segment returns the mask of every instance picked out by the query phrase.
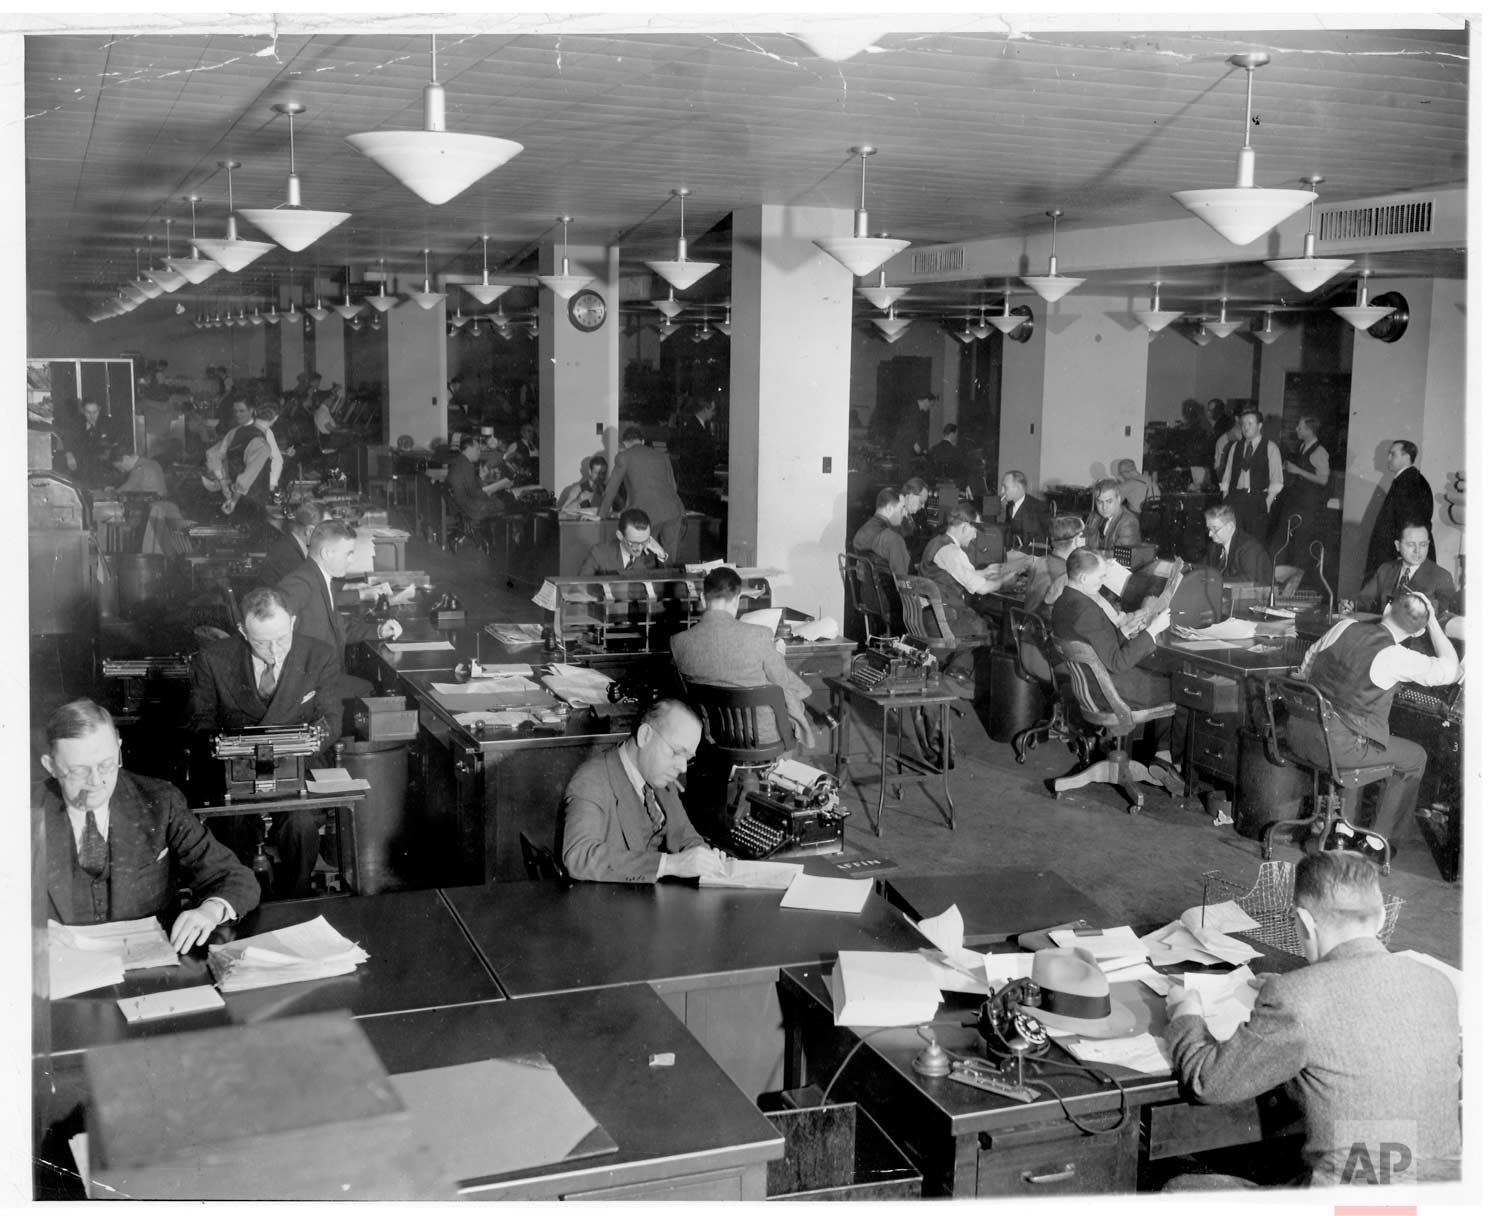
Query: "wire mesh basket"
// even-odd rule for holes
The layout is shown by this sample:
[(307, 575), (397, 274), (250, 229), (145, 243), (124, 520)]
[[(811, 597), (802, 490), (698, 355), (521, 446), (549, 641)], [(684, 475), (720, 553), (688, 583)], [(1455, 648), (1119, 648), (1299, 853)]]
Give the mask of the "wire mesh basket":
[[(1293, 955), (1302, 956), (1302, 949), (1296, 933), (1293, 900), (1295, 865), (1285, 861), (1274, 860), (1262, 862), (1254, 884), (1248, 887), (1224, 876), (1221, 871), (1214, 870), (1203, 873), (1205, 905), (1232, 900), (1248, 915), (1258, 922), (1260, 928), (1244, 930), (1245, 936)], [(1387, 946), (1405, 901), (1400, 896), (1386, 896), (1384, 924), (1376, 937)]]

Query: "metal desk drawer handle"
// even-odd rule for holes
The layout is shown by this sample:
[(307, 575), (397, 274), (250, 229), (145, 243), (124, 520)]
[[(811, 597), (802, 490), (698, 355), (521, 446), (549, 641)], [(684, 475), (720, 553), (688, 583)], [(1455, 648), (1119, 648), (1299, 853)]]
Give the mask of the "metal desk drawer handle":
[(1216, 750), (1212, 748), (1204, 748), (1204, 754), (1209, 757), (1221, 760), (1225, 759), (1225, 753), (1221, 750)]
[(1024, 1171), (1021, 1176), (1022, 1180), (1030, 1184), (1042, 1185), (1069, 1181), (1076, 1176), (1077, 1171), (1074, 1163), (1068, 1163), (1062, 1170), (1049, 1174), (1034, 1174), (1030, 1171)]
[(1209, 716), (1205, 716), (1204, 721), (1205, 726), (1222, 729), (1225, 725), (1225, 721)]

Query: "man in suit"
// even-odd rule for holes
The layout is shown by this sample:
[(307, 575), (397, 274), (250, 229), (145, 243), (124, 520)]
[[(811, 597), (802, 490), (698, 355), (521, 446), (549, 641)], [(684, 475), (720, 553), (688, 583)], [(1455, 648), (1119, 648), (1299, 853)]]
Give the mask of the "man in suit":
[(1025, 474), (1018, 470), (1009, 470), (1001, 477), (1000, 490), (1002, 500), (1001, 523), (1007, 535), (1007, 544), (1010, 549), (1023, 549), (1035, 542), (1048, 540), (1051, 515), (1045, 503), (1028, 493), (1028, 482)]
[(1135, 546), (1141, 542), (1139, 519), (1124, 503), (1120, 481), (1113, 478), (1104, 478), (1094, 484), (1094, 510), (1085, 523), (1085, 547), (1110, 556), (1117, 547)]
[(710, 427), (717, 410), (717, 403), (711, 398), (697, 399), (682, 425), (678, 436), (676, 468), (680, 472), (679, 487), (699, 496), (713, 494), (718, 490), (715, 471), (718, 461), (718, 448)]
[(615, 541), (602, 541), (591, 547), (579, 570), (579, 576), (638, 574), (647, 578), (666, 564), (667, 553), (651, 534), (651, 520), (645, 512), (637, 508), (628, 508), (619, 515)]
[(1221, 481), (1221, 491), (1226, 502), (1233, 507), (1241, 529), (1264, 544), (1269, 536), (1270, 509), (1283, 489), (1282, 461), (1278, 445), (1262, 435), (1263, 417), (1259, 409), (1247, 409), (1239, 415), (1240, 440), (1228, 447), (1228, 457)]
[(1226, 581), (1242, 581), (1258, 586), (1274, 585), (1274, 568), (1269, 554), (1260, 542), (1238, 528), (1234, 509), (1220, 503), (1205, 510), (1205, 524), (1210, 544), (1205, 564), (1218, 568)]
[(918, 394), (914, 410), (905, 414), (898, 422), (891, 436), (891, 451), (897, 460), (900, 474), (904, 477), (911, 477), (924, 467), (930, 438), (931, 413), (937, 402), (937, 397), (928, 390)]
[[(1263, 978), (1249, 1021), (1221, 1042), (1208, 1030), (1199, 993), (1175, 982), (1167, 996), (1166, 1044), (1183, 1088), (1197, 1101), (1214, 1104), (1248, 1100), (1283, 1085), (1304, 1113), (1303, 1184), (1325, 1185), (1457, 1180), (1460, 1166), (1460, 1032), (1456, 992), (1446, 977), (1416, 960), (1392, 956), (1376, 937), (1385, 919), (1376, 866), (1356, 852), (1319, 852), (1299, 860), (1293, 890), (1294, 925), (1308, 966)], [(1235, 1178), (1193, 1178), (1192, 1190), (1245, 1184)]]
[(904, 500), (900, 491), (886, 487), (877, 494), (875, 514), (857, 529), (850, 543), (852, 552), (869, 556), (885, 562), (895, 576), (903, 577), (908, 574), (910, 566), (910, 554), (900, 528), (905, 516)]
[[(782, 689), (793, 732), (798, 742), (807, 744), (812, 734), (803, 703), (812, 690), (788, 668), (771, 629), (737, 620), (742, 583), (739, 573), (722, 565), (706, 573), (703, 584), (704, 611), (694, 627), (673, 635), (670, 644), (672, 658), (685, 681), (731, 688), (755, 688), (775, 684)], [(757, 739), (762, 745), (777, 739), (774, 714), (764, 707), (757, 714)]]
[(459, 453), (453, 457), (448, 465), (445, 482), (458, 510), (467, 519), (478, 521), (506, 513), (508, 505), (492, 496), (511, 486), (511, 480), (502, 477), (487, 484), (481, 482), (477, 464), (481, 448), (480, 439), (471, 433), (462, 440)]
[(614, 510), (617, 496), (623, 488), (626, 508), (634, 507), (644, 511), (652, 523), (652, 532), (667, 556), (662, 561), (669, 563), (677, 559), (682, 539), (684, 506), (677, 492), (677, 484), (668, 453), (646, 446), (641, 428), (628, 425), (621, 434), (621, 445), (601, 500), (600, 513), (603, 517)]
[(67, 472), (81, 484), (95, 490), (106, 481), (106, 457), (111, 445), (107, 423), (97, 402), (85, 399), (81, 405), (77, 416), (72, 425), (64, 427), (61, 434), (64, 446), (64, 459)]
[[(1375, 520), (1368, 547), (1365, 574), (1367, 579), (1386, 561), (1404, 526), (1409, 523), (1417, 523), (1428, 529), (1430, 535), (1434, 506), (1432, 490), (1424, 475), (1416, 467), (1418, 446), (1407, 440), (1394, 440), (1388, 446), (1387, 467), (1394, 475)], [(1435, 561), (1435, 547), (1430, 552)]]
[(317, 525), (309, 537), (309, 558), (283, 578), (278, 586), (284, 598), (297, 635), (309, 637), (333, 648), (340, 672), (338, 694), (342, 698), (368, 695), (373, 690), (368, 681), (347, 675), (345, 667), (346, 644), (377, 637), (386, 640), (398, 639), (402, 630), (399, 620), (389, 619), (376, 623), (358, 619), (346, 623), (334, 604), (332, 579), (346, 577), (356, 544), (356, 534), (351, 526), (340, 520), (328, 520)]
[[(194, 655), (191, 666), (190, 730), (204, 766), (222, 764), (208, 758), (207, 743), (214, 732), (237, 732), (251, 726), (321, 725), (328, 747), (338, 735), (342, 712), (338, 695), (339, 665), (330, 645), (294, 633), (295, 622), (280, 591), (259, 586), (242, 599), (239, 635), (211, 644)], [(277, 853), (274, 889), (281, 898), (312, 895), (312, 872), (318, 856), (319, 813), (309, 810), (273, 814), (269, 838)], [(247, 864), (254, 861), (261, 836), (260, 818), (252, 815), (217, 817), (210, 827)]]
[(579, 880), (650, 883), (669, 876), (687, 878), (723, 873), (724, 854), (708, 847), (689, 822), (678, 796), (677, 781), (696, 751), (702, 734), (696, 713), (680, 701), (666, 700), (651, 706), (629, 739), (613, 751), (586, 759), (570, 780), (564, 796), (562, 863), (570, 876)]
[(262, 586), (273, 587), (308, 559), (308, 542), (314, 528), (323, 521), (324, 513), (321, 505), (307, 500), (298, 506), (287, 526), (268, 546), (266, 557), (257, 574), (257, 579)]
[[(188, 812), (182, 793), (166, 782), (120, 770), (120, 741), (110, 713), (90, 700), (78, 700), (59, 707), (46, 725), (47, 751), (39, 760), (51, 779), (32, 787), (32, 808), (45, 824), (49, 915), (64, 924), (91, 924), (172, 914), (169, 941), (179, 953), (205, 942), (214, 928), (252, 911), (260, 901), (256, 878)], [(177, 913), (177, 892), (184, 884), (190, 888), (195, 906)]]
[(1448, 572), (1429, 559), (1429, 529), (1418, 522), (1403, 527), (1395, 547), (1398, 557), (1381, 565), (1367, 581), (1354, 601), (1354, 606), (1358, 611), (1383, 612), (1397, 593), (1410, 589), (1421, 592), (1432, 602), (1440, 616), (1448, 615), (1457, 599), (1456, 585)]
[(1024, 610), (1050, 618), (1051, 608), (1066, 586), (1066, 565), (1069, 555), (1076, 549), (1084, 547), (1084, 522), (1077, 515), (1059, 515), (1051, 519), (1049, 528), (1050, 552), (1044, 557), (1033, 558), (1027, 592), (1023, 606)]

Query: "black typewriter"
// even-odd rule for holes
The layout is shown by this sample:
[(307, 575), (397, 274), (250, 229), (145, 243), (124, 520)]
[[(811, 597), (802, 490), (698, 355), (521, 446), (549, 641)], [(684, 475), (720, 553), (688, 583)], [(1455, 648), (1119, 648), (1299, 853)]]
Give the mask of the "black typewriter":
[(936, 659), (921, 641), (913, 639), (893, 639), (871, 638), (868, 649), (853, 659), (848, 678), (850, 683), (866, 691), (887, 694), (906, 694), (923, 692), (935, 683), (937, 676)]
[(738, 815), (730, 831), (730, 846), (736, 858), (759, 861), (775, 854), (802, 856), (841, 852), (844, 844), (844, 821), (849, 811), (841, 806), (833, 776), (792, 758), (782, 760), (761, 776), (758, 788), (747, 793), (744, 810)]

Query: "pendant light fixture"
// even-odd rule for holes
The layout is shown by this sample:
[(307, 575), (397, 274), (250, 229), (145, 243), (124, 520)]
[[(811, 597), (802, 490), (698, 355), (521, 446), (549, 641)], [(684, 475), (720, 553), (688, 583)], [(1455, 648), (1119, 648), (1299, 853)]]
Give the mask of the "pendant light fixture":
[(1254, 184), (1255, 154), (1250, 142), (1253, 71), (1268, 64), (1271, 56), (1262, 52), (1231, 55), (1227, 62), (1245, 70), (1247, 81), (1243, 146), (1238, 153), (1236, 186), (1173, 192), (1172, 197), (1231, 243), (1242, 246), (1260, 237), (1305, 206), (1309, 206), (1318, 198), (1314, 191), (1257, 188)]
[(191, 195), (187, 199), (190, 205), (192, 218), (192, 239), (191, 256), (186, 258), (166, 257), (166, 263), (185, 277), (190, 283), (201, 284), (221, 269), (218, 263), (200, 255), (196, 233), (196, 205), (201, 196)]
[[(151, 264), (154, 260), (154, 252), (148, 259), (146, 274), (167, 293), (175, 292), (188, 283), (188, 279), (168, 264), (162, 269), (154, 268)], [(171, 220), (169, 216), (164, 221), (167, 227), (167, 256), (171, 253), (170, 235)], [(148, 235), (148, 250), (153, 244), (153, 238)]]
[(313, 305), (305, 308), (305, 314), (315, 323), (320, 323), (331, 315), (331, 311), (323, 305), (318, 290), (318, 267), (315, 265), (312, 281)]
[(726, 337), (731, 336), (731, 319), (730, 317), (731, 305), (725, 304), (725, 315), (723, 320), (719, 322), (714, 322), (714, 328)]
[(267, 209), (242, 209), (239, 214), (271, 237), (284, 248), (293, 252), (299, 252), (334, 228), (348, 220), (352, 213), (306, 209), (302, 207), (300, 181), (295, 165), (294, 118), (306, 108), (301, 102), (285, 101), (272, 104), (272, 110), (287, 117), (289, 136), (289, 171), (285, 206)]
[(971, 331), (977, 339), (984, 340), (996, 331), (989, 323), (981, 303)]
[(1265, 345), (1271, 344), (1285, 332), (1285, 328), (1273, 325), (1272, 314), (1272, 309), (1266, 307), (1263, 311), (1264, 319), (1262, 326), (1251, 330), (1254, 337)]
[(249, 324), (254, 327), (260, 327), (264, 325), (264, 317), (261, 313), (260, 307), (258, 304), (254, 311), (248, 318)]
[(537, 280), (564, 301), (568, 300), (579, 291), (593, 281), (593, 276), (571, 274), (569, 267), (567, 232), (568, 225), (571, 221), (572, 216), (559, 216), (558, 221), (562, 224), (563, 234), (563, 255), (561, 261), (561, 273), (557, 274), (538, 275)]
[[(1302, 257), (1266, 260), (1265, 265), (1283, 277), (1301, 292), (1312, 292), (1352, 265), (1354, 259), (1320, 258), (1315, 256), (1314, 213), (1310, 202), (1308, 208), (1308, 230), (1304, 237)], [(1324, 180), (1320, 175), (1302, 179), (1312, 190)]]
[(524, 149), (520, 143), (492, 136), (455, 133), (446, 130), (445, 91), (437, 82), (436, 35), (431, 36), (431, 80), (424, 90), (424, 129), (419, 131), (374, 131), (345, 136), (346, 142), (385, 169), (425, 201), (435, 206), (444, 204), (508, 161)]
[(235, 168), (241, 167), (241, 161), (225, 160), (217, 163), (228, 175), (229, 213), (226, 226), (226, 237), (222, 239), (204, 239), (197, 242), (202, 252), (219, 264), (221, 268), (232, 273), (242, 270), (275, 247), (273, 243), (239, 240), (233, 202), (232, 173)]
[(650, 301), (668, 321), (682, 312), (685, 305), (675, 299), (675, 288), (669, 287), (669, 294), (667, 299)]
[(1205, 327), (1202, 320), (1193, 322), (1187, 333), (1190, 340), (1200, 347), (1206, 346), (1213, 340), (1213, 336)]
[(424, 283), (422, 292), (409, 292), (407, 296), (425, 310), (430, 310), (439, 304), (446, 302), (446, 291), (440, 292), (432, 292), (430, 281), (430, 249), (424, 249)]
[(345, 321), (353, 321), (364, 309), (363, 300), (358, 304), (352, 303), (349, 288), (346, 280), (345, 301), (341, 304), (335, 304), (334, 309)]
[(1003, 302), (1002, 313), (998, 316), (991, 316), (987, 319), (990, 325), (1004, 335), (1008, 335), (1027, 322), (1030, 318), (1028, 313), (1012, 313), (1010, 309), (1010, 293), (1007, 289), (1003, 295)]
[(1225, 338), (1236, 331), (1242, 324), (1242, 320), (1229, 321), (1226, 316), (1227, 306), (1227, 297), (1221, 297), (1219, 317), (1217, 321), (1205, 322), (1204, 326), (1211, 333), (1220, 339)]
[(681, 326), (672, 321), (668, 320), (661, 323), (658, 328), (660, 340), (664, 342), (682, 328)]
[(490, 283), (488, 272), (487, 251), (488, 235), (482, 235), (482, 281), (478, 284), (463, 284), (464, 290), (482, 305), (492, 304), (508, 289), (508, 285)]
[(1022, 276), (1022, 281), (1050, 304), (1058, 300), (1085, 282), (1083, 278), (1057, 275), (1056, 236), (1058, 219), (1063, 215), (1062, 209), (1050, 209), (1045, 214), (1052, 220), (1052, 247), (1048, 265), (1048, 273), (1044, 276), (1034, 275)]
[(1370, 306), (1368, 302), (1368, 279), (1371, 272), (1367, 269), (1360, 272), (1355, 306), (1337, 306), (1332, 310), (1357, 330), (1366, 331), (1377, 321), (1395, 311), (1392, 307)]
[(877, 285), (856, 288), (860, 295), (878, 309), (885, 310), (908, 293), (909, 287), (887, 287), (885, 270), (880, 268)]
[(386, 294), (385, 287), (386, 280), (385, 259), (381, 258), (379, 262), (380, 269), (377, 295), (366, 298), (365, 302), (379, 314), (385, 314), (401, 302), (398, 297)]
[(894, 304), (887, 307), (885, 316), (874, 319), (873, 324), (888, 342), (892, 342), (899, 338), (911, 325), (911, 318), (898, 318), (894, 312)]
[(1161, 281), (1153, 281), (1151, 304), (1150, 309), (1136, 309), (1132, 313), (1148, 331), (1153, 334), (1160, 332), (1183, 315), (1181, 311), (1161, 310), (1160, 295)]
[(156, 299), (164, 293), (164, 289), (141, 270), (139, 248), (134, 248), (136, 267), (136, 277), (131, 285), (145, 300)]
[(675, 258), (667, 260), (647, 260), (645, 265), (668, 282), (673, 288), (687, 290), (717, 267), (718, 263), (688, 260), (685, 233), (685, 198), (690, 192), (688, 188), (677, 187), (670, 192), (679, 201), (679, 236), (677, 240)]
[(867, 159), (877, 153), (877, 148), (869, 145), (852, 146), (848, 151), (860, 157), (861, 181), (859, 208), (855, 212), (853, 237), (828, 237), (815, 239), (813, 243), (833, 257), (858, 278), (872, 272), (896, 254), (909, 246), (910, 242), (881, 237), (870, 237), (868, 215), (865, 205)]

